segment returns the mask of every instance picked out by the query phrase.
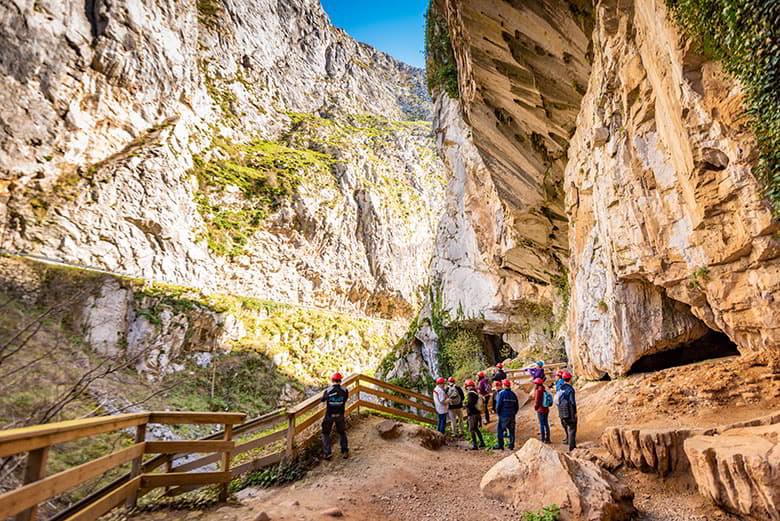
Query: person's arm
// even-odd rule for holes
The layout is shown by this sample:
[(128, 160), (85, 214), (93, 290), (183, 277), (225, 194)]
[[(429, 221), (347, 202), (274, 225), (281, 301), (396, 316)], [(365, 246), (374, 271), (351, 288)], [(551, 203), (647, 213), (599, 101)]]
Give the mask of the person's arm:
[(328, 394), (328, 389), (326, 389), (323, 393), (323, 394), (321, 398), (320, 402), (327, 402)]
[(494, 411), (497, 413), (495, 414), (500, 414), (503, 404), (502, 393), (499, 392), (496, 394), (495, 401)]
[(344, 392), (345, 404), (349, 397), (349, 390), (345, 388), (344, 389), (343, 388)]

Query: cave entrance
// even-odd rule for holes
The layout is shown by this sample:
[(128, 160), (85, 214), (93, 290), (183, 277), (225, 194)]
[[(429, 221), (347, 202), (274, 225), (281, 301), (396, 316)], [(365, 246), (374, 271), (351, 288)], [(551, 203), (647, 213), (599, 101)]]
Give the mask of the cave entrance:
[(504, 360), (509, 357), (511, 349), (509, 345), (504, 343), (502, 335), (498, 334), (482, 333), (483, 349), (490, 365), (494, 365), (499, 362)]
[(739, 355), (738, 348), (728, 336), (719, 332), (711, 331), (702, 337), (692, 342), (680, 346), (674, 349), (648, 355), (642, 357), (633, 364), (628, 374), (652, 372), (664, 369), (686, 365), (707, 360)]

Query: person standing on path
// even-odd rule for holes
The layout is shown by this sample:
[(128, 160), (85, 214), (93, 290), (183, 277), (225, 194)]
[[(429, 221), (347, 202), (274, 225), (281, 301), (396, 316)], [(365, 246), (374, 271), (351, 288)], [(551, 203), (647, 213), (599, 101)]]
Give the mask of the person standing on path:
[[(562, 376), (564, 372), (563, 370), (559, 370), (555, 372), (554, 395), (554, 402), (557, 407), (559, 403), (559, 393), (563, 384), (565, 383)], [(564, 439), (562, 443), (565, 445), (568, 443), (568, 439), (567, 428), (566, 423), (561, 419), (559, 413), (559, 420), (561, 424), (564, 434)]]
[(577, 414), (576, 394), (571, 382), (572, 378), (572, 374), (568, 372), (562, 372), (563, 383), (556, 395), (557, 404), (561, 423), (565, 426), (566, 440), (570, 452), (576, 448)]
[(340, 373), (336, 372), (331, 378), (332, 385), (324, 391), (321, 401), (326, 404), (326, 409), (322, 425), (322, 436), (323, 456), (326, 460), (331, 458), (332, 452), (331, 434), (334, 424), (340, 439), (340, 447), (343, 459), (347, 459), (349, 453), (345, 419), (345, 406), (348, 399), (348, 391), (341, 387), (342, 377)]
[(453, 434), (456, 436), (460, 436), (464, 434), (463, 423), (463, 404), (465, 396), (462, 388), (458, 386), (454, 377), (449, 377), (448, 381), (447, 392), (449, 399), (449, 410), (448, 412)]
[(465, 381), (466, 390), (465, 405), (467, 417), (467, 423), (472, 442), (471, 450), (477, 450), (486, 446), (480, 429), (481, 415), (479, 404), (483, 402), (476, 390), (476, 385), (473, 380), (469, 379)]
[(506, 379), (507, 379), (507, 376), (503, 368), (503, 363), (497, 363), (496, 366), (497, 371), (493, 374), (492, 381), (495, 382), (501, 382)]
[(441, 434), (445, 434), (449, 408), (449, 397), (445, 388), (445, 380), (442, 376), (436, 379), (436, 385), (433, 391), (433, 397), (435, 409), (438, 417), (437, 429)]
[(549, 396), (544, 387), (544, 380), (540, 378), (535, 378), (533, 382), (535, 386), (534, 408), (537, 413), (540, 429), (540, 440), (544, 443), (550, 443), (549, 410), (549, 404), (546, 403), (546, 395)]
[(498, 417), (497, 430), (497, 446), (493, 449), (498, 450), (504, 450), (504, 436), (508, 435), (508, 449), (513, 450), (515, 445), (516, 417), (519, 410), (519, 402), (517, 396), (511, 389), (511, 383), (508, 379), (503, 381), (503, 389), (497, 394), (496, 403), (496, 413)]
[(496, 412), (496, 401), (498, 393), (502, 390), (503, 386), (502, 381), (494, 381), (494, 388), (492, 393), (491, 404), (491, 408), (495, 414)]
[(485, 424), (487, 425), (490, 421), (489, 411), (490, 407), (491, 385), (486, 376), (484, 371), (480, 371), (478, 374), (479, 383), (478, 384), (478, 391), (483, 401), (484, 405), (483, 410), (484, 410)]

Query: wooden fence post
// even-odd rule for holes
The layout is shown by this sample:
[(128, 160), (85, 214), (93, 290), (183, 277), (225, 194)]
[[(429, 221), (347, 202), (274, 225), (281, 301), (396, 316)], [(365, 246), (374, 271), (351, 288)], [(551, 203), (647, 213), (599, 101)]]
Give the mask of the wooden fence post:
[(286, 440), (286, 456), (290, 461), (294, 457), (295, 449), (295, 413), (288, 412), (288, 426)]
[[(227, 450), (222, 453), (222, 471), (230, 473), (231, 459), (231, 450)], [(229, 492), (230, 479), (221, 484), (221, 488), (219, 498), (221, 502), (227, 501)], [(224, 424), (224, 434), (223, 441), (232, 441), (232, 436), (233, 424)]]
[[(49, 448), (48, 446), (28, 452), (23, 484), (28, 484), (44, 478), (46, 474), (46, 470)], [(19, 513), (16, 517), (16, 521), (35, 521), (37, 517), (37, 505)]]
[[(133, 460), (130, 475), (130, 481), (141, 474), (143, 459), (143, 453), (141, 456)], [(144, 423), (136, 426), (135, 442), (136, 444), (145, 442), (147, 424)], [(137, 504), (138, 492), (134, 491), (127, 499), (126, 504), (127, 508), (134, 508)]]

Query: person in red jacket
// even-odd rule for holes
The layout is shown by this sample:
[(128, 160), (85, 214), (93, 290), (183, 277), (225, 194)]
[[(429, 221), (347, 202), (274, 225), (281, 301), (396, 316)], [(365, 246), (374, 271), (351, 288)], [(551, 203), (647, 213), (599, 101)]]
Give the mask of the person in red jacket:
[(546, 391), (544, 387), (544, 380), (540, 378), (537, 378), (532, 381), (535, 386), (534, 403), (534, 408), (537, 413), (540, 427), (540, 438), (543, 443), (550, 443), (549, 411), (549, 407), (545, 405), (545, 397)]

